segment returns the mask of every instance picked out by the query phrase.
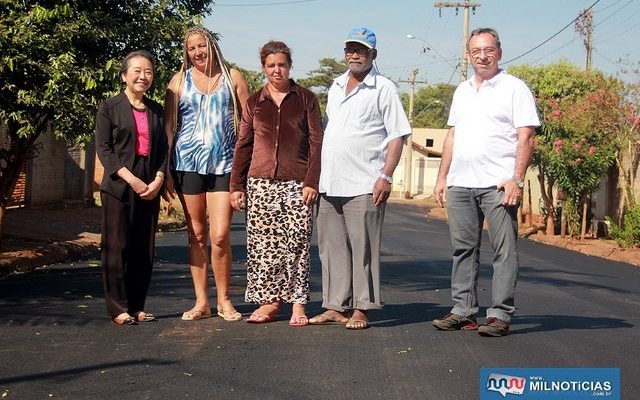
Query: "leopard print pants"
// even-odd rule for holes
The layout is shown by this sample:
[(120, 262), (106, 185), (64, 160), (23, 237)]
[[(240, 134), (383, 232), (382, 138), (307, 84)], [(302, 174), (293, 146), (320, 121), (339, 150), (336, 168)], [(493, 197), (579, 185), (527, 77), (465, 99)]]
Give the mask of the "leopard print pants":
[(245, 295), (245, 302), (262, 304), (276, 301), (305, 304), (309, 301), (310, 245), (312, 233), (312, 207), (304, 204), (302, 197), (302, 186), (300, 182), (292, 181), (249, 178), (247, 186), (247, 210), (246, 215), (247, 237), (247, 287)]

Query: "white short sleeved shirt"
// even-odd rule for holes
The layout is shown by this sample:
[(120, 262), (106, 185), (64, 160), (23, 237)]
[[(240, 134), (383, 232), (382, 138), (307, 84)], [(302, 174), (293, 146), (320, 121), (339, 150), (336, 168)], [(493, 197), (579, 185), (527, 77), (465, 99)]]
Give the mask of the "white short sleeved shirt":
[(328, 94), (321, 162), (321, 174), (319, 184), (319, 191), (329, 196), (349, 197), (370, 193), (384, 166), (387, 145), (390, 140), (411, 134), (411, 128), (401, 102), (398, 90), (391, 80), (380, 75), (373, 68), (363, 81), (347, 95), (345, 94), (349, 71), (334, 80)]
[(529, 126), (536, 127), (540, 125), (533, 96), (526, 84), (519, 79), (500, 71), (494, 78), (483, 82), (478, 91), (472, 78), (461, 83), (455, 91), (447, 125), (455, 127), (452, 160), (447, 178), (447, 185), (474, 188), (492, 187), (513, 176), (515, 165), (516, 150), (518, 138), (517, 128)]

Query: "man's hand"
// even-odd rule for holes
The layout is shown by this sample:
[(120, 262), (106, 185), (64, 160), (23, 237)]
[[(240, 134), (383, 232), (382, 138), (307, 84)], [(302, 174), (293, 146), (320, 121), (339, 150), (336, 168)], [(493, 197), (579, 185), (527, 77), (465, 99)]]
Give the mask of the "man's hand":
[(388, 199), (391, 191), (391, 185), (386, 179), (378, 178), (375, 183), (373, 189), (373, 200), (376, 207), (378, 207)]
[(522, 199), (522, 189), (515, 183), (513, 179), (508, 179), (503, 181), (497, 185), (497, 191), (504, 190), (504, 196), (502, 204), (506, 207), (518, 207)]
[(441, 207), (445, 207), (446, 199), (446, 195), (447, 191), (446, 182), (443, 180), (438, 179), (434, 188), (434, 197), (436, 201), (437, 204)]

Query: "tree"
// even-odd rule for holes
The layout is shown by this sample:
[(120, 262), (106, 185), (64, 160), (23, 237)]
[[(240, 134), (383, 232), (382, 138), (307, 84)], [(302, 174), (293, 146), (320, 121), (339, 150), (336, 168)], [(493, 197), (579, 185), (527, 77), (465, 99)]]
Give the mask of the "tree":
[(619, 150), (616, 155), (616, 164), (621, 181), (622, 200), (619, 205), (616, 219), (619, 223), (625, 209), (633, 209), (639, 201), (635, 184), (640, 163), (640, 62), (633, 63), (628, 61), (623, 61), (625, 68), (621, 71), (621, 75), (627, 75), (631, 78), (624, 85), (624, 90), (622, 98), (622, 104), (616, 111), (622, 127), (618, 136), (619, 142)]
[[(566, 195), (564, 211), (568, 222), (570, 236), (577, 236), (581, 225), (580, 236), (585, 238), (588, 195), (597, 189), (602, 177), (613, 163), (617, 147), (615, 138), (618, 128), (615, 116), (608, 112), (619, 104), (617, 93), (601, 88), (593, 92), (589, 93), (574, 100), (568, 99), (559, 102), (551, 101), (546, 102), (550, 107), (543, 111), (544, 115), (543, 135), (539, 138), (537, 151), (546, 167), (548, 174), (553, 177), (557, 185)], [(582, 221), (579, 220), (579, 205), (582, 205)]]
[(249, 89), (249, 93), (252, 94), (264, 86), (265, 82), (265, 75), (263, 71), (253, 71), (242, 68), (233, 63), (230, 63), (231, 67), (236, 69), (241, 72), (247, 83)]
[(319, 62), (320, 66), (319, 68), (311, 71), (307, 74), (309, 78), (299, 79), (298, 82), (301, 86), (308, 88), (314, 91), (319, 101), (321, 109), (321, 113), (323, 114), (326, 107), (328, 91), (332, 84), (335, 78), (347, 71), (348, 67), (345, 61), (332, 58), (322, 58)]
[(92, 137), (95, 115), (99, 101), (119, 91), (122, 86), (118, 76), (119, 62), (130, 50), (145, 49), (154, 53), (158, 61), (152, 97), (162, 99), (168, 78), (181, 65), (182, 35), (186, 28), (210, 12), (211, 0), (72, 0), (66, 1), (0, 0), (0, 124), (5, 127), (8, 144), (7, 148), (0, 150), (0, 244), (2, 236), (2, 223), (10, 197), (25, 161), (37, 153), (36, 140), (48, 130), (70, 143), (87, 143)]
[[(453, 85), (442, 83), (437, 83), (439, 84), (426, 86), (419, 89), (414, 95), (414, 110), (412, 124), (415, 127), (433, 128), (442, 129), (447, 128), (448, 112), (456, 87)], [(402, 97), (403, 105), (407, 113), (409, 112), (409, 94), (403, 92)]]
[(620, 127), (615, 113), (611, 112), (619, 106), (621, 83), (613, 77), (608, 77), (597, 71), (584, 71), (565, 61), (550, 65), (533, 67), (525, 65), (510, 68), (509, 72), (525, 80), (534, 93), (543, 125), (538, 131), (532, 163), (539, 171), (538, 177), (547, 217), (547, 234), (553, 234), (554, 221), (555, 215), (552, 189), (556, 185), (566, 196), (565, 209), (568, 213), (568, 219), (571, 234), (577, 234), (577, 229), (580, 225), (578, 206), (583, 204), (582, 237), (586, 228), (586, 217), (587, 195), (597, 188), (601, 178), (613, 161), (616, 148), (616, 138)]

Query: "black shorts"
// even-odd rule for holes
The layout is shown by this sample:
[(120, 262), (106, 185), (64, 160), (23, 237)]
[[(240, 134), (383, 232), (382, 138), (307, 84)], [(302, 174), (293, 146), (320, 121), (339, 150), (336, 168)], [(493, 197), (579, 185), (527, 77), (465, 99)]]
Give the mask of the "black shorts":
[(230, 173), (219, 175), (212, 174), (202, 175), (196, 172), (172, 171), (172, 174), (174, 182), (174, 187), (177, 193), (191, 195), (200, 194), (208, 192), (229, 192), (230, 182)]

